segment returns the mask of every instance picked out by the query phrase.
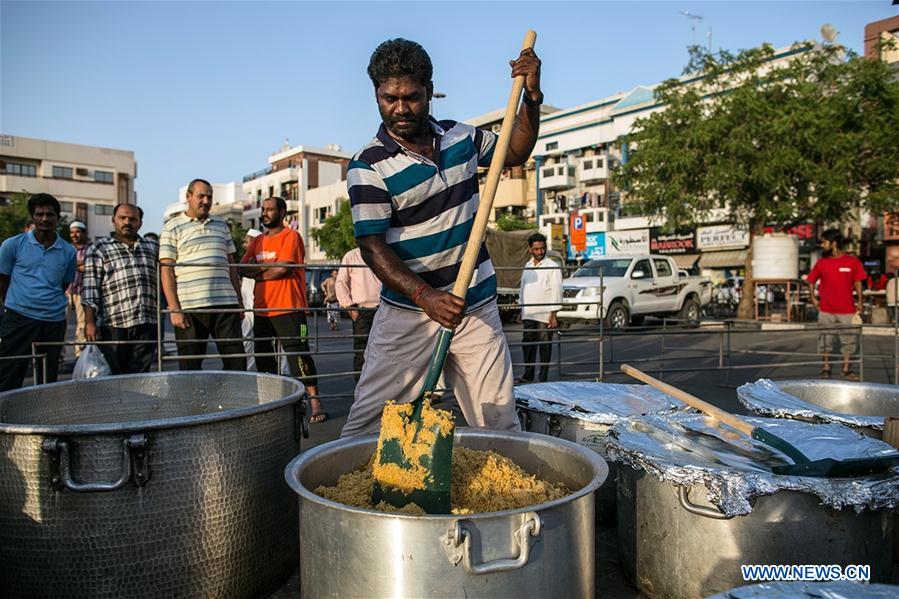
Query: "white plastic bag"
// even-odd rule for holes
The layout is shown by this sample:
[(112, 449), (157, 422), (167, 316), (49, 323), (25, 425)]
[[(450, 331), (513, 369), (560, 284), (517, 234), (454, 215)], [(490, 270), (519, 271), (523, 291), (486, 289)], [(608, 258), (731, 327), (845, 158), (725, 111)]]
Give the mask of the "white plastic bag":
[(85, 345), (74, 367), (72, 379), (85, 379), (112, 375), (111, 369), (98, 346), (93, 344)]

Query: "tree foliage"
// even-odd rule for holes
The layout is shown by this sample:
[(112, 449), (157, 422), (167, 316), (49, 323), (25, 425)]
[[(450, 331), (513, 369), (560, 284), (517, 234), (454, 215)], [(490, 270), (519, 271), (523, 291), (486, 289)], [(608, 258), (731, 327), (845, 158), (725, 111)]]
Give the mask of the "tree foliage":
[[(794, 45), (790, 58), (772, 65), (776, 53), (769, 45), (732, 54), (725, 51), (713, 53), (694, 46), (684, 78), (665, 81), (654, 92), (663, 109), (637, 121), (627, 141), (635, 147), (630, 160), (615, 174), (615, 182), (643, 214), (661, 216), (668, 228), (707, 222), (713, 211), (725, 210), (731, 220), (758, 234), (766, 224), (788, 224), (811, 219), (826, 222), (842, 222), (860, 206), (875, 212), (897, 208), (899, 197), (899, 84), (887, 64), (849, 54), (840, 45)], [(747, 279), (751, 279), (751, 268), (747, 259)]]
[(342, 199), (337, 213), (327, 218), (321, 227), (311, 231), (311, 235), (325, 253), (329, 259), (341, 259), (344, 254), (356, 247), (350, 203), (347, 199)]
[(667, 80), (656, 91), (656, 98), (666, 108), (637, 121), (628, 141), (636, 146), (630, 161), (616, 173), (616, 182), (646, 215), (662, 215), (670, 227), (703, 221), (715, 209), (726, 209), (733, 220), (757, 231), (766, 224), (811, 219), (834, 221), (843, 219), (850, 208), (862, 206), (875, 211), (896, 208), (899, 189), (899, 86), (885, 63), (849, 55), (839, 46), (794, 46), (794, 57), (773, 67), (774, 50), (768, 45), (733, 55), (725, 51), (715, 54), (693, 47), (685, 79)]
[(503, 213), (500, 217), (496, 219), (496, 228), (501, 231), (509, 231), (533, 229), (537, 229), (537, 224), (529, 222), (512, 214), (507, 213)]

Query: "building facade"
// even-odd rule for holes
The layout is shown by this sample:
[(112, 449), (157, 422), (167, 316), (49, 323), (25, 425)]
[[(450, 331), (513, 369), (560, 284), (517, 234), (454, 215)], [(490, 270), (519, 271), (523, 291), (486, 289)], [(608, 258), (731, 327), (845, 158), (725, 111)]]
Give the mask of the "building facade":
[(289, 218), (292, 227), (300, 231), (306, 241), (309, 237), (311, 214), (307, 204), (307, 193), (311, 190), (345, 180), (347, 168), (351, 156), (341, 151), (340, 146), (332, 144), (323, 149), (303, 145), (292, 147), (286, 141), (284, 146), (269, 157), (267, 167), (243, 177), (242, 186), (245, 205), (243, 216), (244, 228), (259, 227), (262, 201), (268, 197), (279, 196), (287, 201)]
[(11, 135), (0, 135), (0, 201), (6, 202), (13, 193), (49, 193), (60, 201), (63, 215), (69, 222), (76, 220), (84, 222), (88, 228), (88, 237), (92, 239), (107, 236), (113, 229), (111, 218), (116, 203), (137, 203), (134, 183), (137, 173), (137, 165), (132, 151), (51, 141)]

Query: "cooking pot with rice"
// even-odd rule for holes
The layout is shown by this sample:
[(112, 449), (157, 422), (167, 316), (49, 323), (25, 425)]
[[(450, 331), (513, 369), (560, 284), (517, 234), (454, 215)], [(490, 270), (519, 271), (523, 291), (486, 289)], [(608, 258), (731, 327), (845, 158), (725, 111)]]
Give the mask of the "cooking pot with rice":
[(304, 598), (348, 596), (389, 597), (457, 596), (462, 597), (594, 597), (594, 492), (608, 476), (606, 464), (596, 453), (568, 442), (540, 435), (475, 429), (456, 429), (454, 446), (495, 453), (509, 458), (528, 473), (553, 484), (563, 483), (572, 493), (549, 502), (496, 512), (440, 515), (415, 515), (383, 512), (337, 503), (313, 492), (320, 486), (334, 486), (341, 475), (366, 467), (378, 442), (375, 436), (341, 439), (309, 450), (297, 457), (284, 472), (288, 483), (299, 496), (299, 552), (301, 593)]

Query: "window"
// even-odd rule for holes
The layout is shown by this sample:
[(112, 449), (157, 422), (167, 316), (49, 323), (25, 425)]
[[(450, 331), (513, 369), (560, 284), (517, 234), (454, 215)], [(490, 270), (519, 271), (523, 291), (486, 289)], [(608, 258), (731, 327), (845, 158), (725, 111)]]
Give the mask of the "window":
[(94, 181), (102, 183), (110, 183), (110, 184), (114, 182), (114, 175), (112, 172), (102, 171), (94, 171)]
[(73, 202), (69, 201), (60, 201), (61, 212), (66, 213), (72, 213), (74, 210), (74, 206)]
[(36, 166), (27, 164), (9, 162), (5, 162), (5, 170), (6, 174), (13, 175), (33, 177), (36, 177)]
[(584, 160), (583, 163), (583, 169), (588, 170), (592, 170), (593, 168), (593, 161), (591, 160)]
[(546, 151), (550, 151), (557, 150), (559, 146), (559, 142), (547, 142), (545, 147)]
[(555, 171), (554, 167), (550, 167), (542, 170), (542, 173), (543, 177), (550, 177), (554, 176), (555, 172)]
[(320, 223), (324, 223), (328, 216), (328, 207), (322, 207), (318, 209), (318, 219)]
[(99, 204), (95, 204), (94, 209), (95, 215), (104, 216), (112, 216), (114, 212), (114, 206), (110, 205)]
[(652, 279), (653, 277), (651, 267), (649, 260), (641, 260), (634, 266), (631, 277), (636, 278), (632, 275), (638, 271), (643, 271), (643, 279)]
[(69, 167), (53, 166), (52, 169), (52, 175), (54, 178), (58, 178), (73, 179), (73, 168)]
[(672, 272), (668, 261), (663, 259), (654, 259), (654, 263), (657, 273), (659, 277), (667, 277), (672, 276)]

